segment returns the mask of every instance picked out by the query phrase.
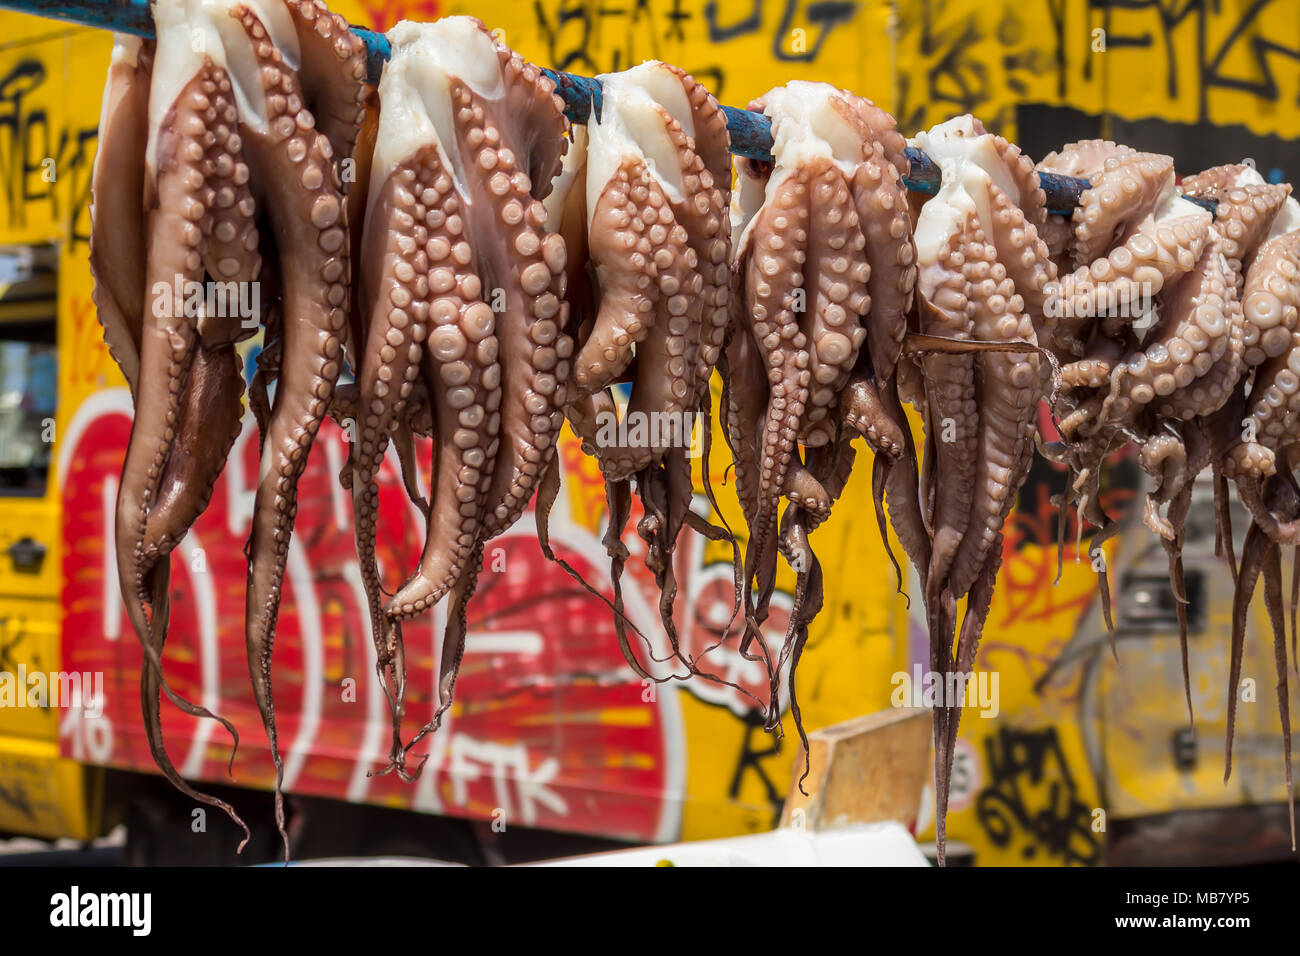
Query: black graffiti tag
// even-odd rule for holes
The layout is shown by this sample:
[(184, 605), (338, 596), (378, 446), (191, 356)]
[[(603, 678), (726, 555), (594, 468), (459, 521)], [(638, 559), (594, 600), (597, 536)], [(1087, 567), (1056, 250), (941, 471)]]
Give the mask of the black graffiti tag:
[[(819, 28), (812, 45), (795, 53), (785, 48), (785, 41), (792, 28), (799, 6), (798, 0), (786, 0), (778, 24), (771, 35), (773, 55), (777, 60), (787, 62), (813, 62), (818, 58), (825, 42), (838, 25), (848, 23), (855, 17), (860, 4), (851, 0), (820, 0), (808, 4), (804, 13), (809, 24)], [(719, 21), (717, 2), (705, 3), (704, 12), (710, 43), (721, 43), (760, 32), (762, 28), (764, 0), (754, 0), (749, 13), (743, 17), (725, 25)]]
[(1068, 864), (1095, 865), (1100, 859), (1100, 848), (1090, 826), (1091, 810), (1078, 799), (1077, 788), (1063, 755), (1056, 729), (1020, 730), (1005, 727), (984, 742), (990, 778), (989, 786), (980, 792), (976, 802), (977, 819), (993, 843), (1000, 848), (1009, 847), (1020, 833), (1023, 856), (1028, 860), (1041, 851)]
[(32, 105), (35, 95), (47, 81), (46, 65), (36, 59), (22, 59), (0, 79), (0, 197), (3, 201), (5, 221), (10, 228), (21, 228), (27, 225), (27, 211), (35, 204), (48, 202), (51, 220), (59, 222), (65, 214), (69, 225), (68, 240), (73, 247), (89, 240), (90, 177), (97, 134), (97, 127), (53, 129), (49, 115), (44, 107)]
[[(737, 14), (723, 11), (718, 0), (583, 0), (532, 0), (536, 32), (546, 46), (548, 62), (563, 71), (590, 74), (621, 70), (650, 57), (657, 59), (672, 54), (672, 46), (688, 43), (688, 24), (702, 22), (711, 52), (718, 52), (719, 62), (704, 64), (680, 64), (699, 79), (708, 83), (716, 96), (724, 97), (726, 74), (723, 64), (726, 43), (756, 35), (770, 43), (773, 58), (783, 62), (815, 62), (822, 54), (826, 43), (836, 29), (852, 21), (864, 5), (860, 0), (785, 0), (780, 4), (754, 0)], [(805, 42), (794, 43), (796, 20), (807, 35)]]

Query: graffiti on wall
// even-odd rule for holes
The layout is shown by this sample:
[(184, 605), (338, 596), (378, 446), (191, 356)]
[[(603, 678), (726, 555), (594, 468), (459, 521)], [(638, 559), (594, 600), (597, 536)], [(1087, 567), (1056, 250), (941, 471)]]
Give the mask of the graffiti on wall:
[(83, 248), (89, 238), (90, 183), (98, 124), (70, 121), (55, 98), (62, 93), (61, 85), (51, 81), (51, 73), (61, 71), (63, 64), (63, 46), (49, 45), (43, 48), (59, 55), (50, 57), (34, 56), (29, 49), (19, 58), (0, 60), (0, 219), (10, 230), (23, 230), (36, 222), (65, 223), (70, 246)]
[(1003, 726), (996, 735), (985, 739), (985, 759), (989, 782), (976, 799), (976, 813), (980, 824), (994, 845), (1005, 848), (1014, 845), (1027, 861), (1041, 851), (1066, 864), (1091, 865), (1100, 860), (1100, 845), (1091, 828), (1092, 818), (1090, 806), (1080, 800), (1079, 789), (1071, 773), (1055, 726), (1025, 731)]
[[(374, 676), (375, 655), (352, 537), (352, 510), (335, 478), (347, 455), (346, 435), (329, 423), (323, 428), (300, 488), (299, 512), (276, 646), (277, 701), (287, 788), (344, 799), (407, 805), (423, 810), (642, 840), (676, 838), (685, 788), (685, 736), (680, 699), (689, 693), (752, 730), (736, 763), (731, 792), (758, 786), (769, 809), (784, 795), (762, 760), (780, 751), (762, 736), (759, 709), (767, 702), (767, 676), (749, 673), (733, 636), (723, 641), (732, 613), (731, 569), (702, 567), (703, 539), (690, 535), (679, 544), (679, 579), (686, 583), (676, 608), (683, 652), (729, 681), (652, 684), (637, 677), (622, 661), (607, 601), (612, 598), (599, 521), (592, 530), (556, 509), (550, 529), (557, 551), (604, 596), (594, 596), (541, 554), (529, 516), (487, 548), (478, 593), (470, 606), (466, 655), (449, 721), (427, 741), (430, 758), (417, 785), (367, 774), (384, 763), (388, 708)], [(62, 729), (66, 754), (77, 759), (151, 771), (138, 709), (140, 652), (121, 606), (110, 537), (117, 476), (129, 429), (129, 398), (124, 390), (106, 390), (84, 403), (63, 442), (65, 660), (68, 666), (105, 672), (106, 700), (102, 717), (69, 714)], [(233, 769), (240, 782), (268, 785), (272, 771), (247, 684), (242, 631), (246, 538), (257, 476), (256, 431), (250, 419), (215, 490), (209, 508), (174, 554), (168, 677), (180, 693), (231, 719), (242, 734)], [(420, 555), (419, 515), (406, 499), (395, 459), (380, 474), (379, 560), (391, 592)], [(409, 734), (437, 707), (437, 645), (444, 623), (442, 607), (406, 626)], [(166, 736), (183, 775), (222, 781), (230, 749), (219, 728), (164, 707)], [(640, 661), (652, 674), (676, 673), (657, 614), (655, 586), (633, 559), (625, 584), (628, 617), (646, 641), (636, 646)], [(785, 612), (775, 608), (766, 636), (773, 650), (785, 630)]]
[(989, 127), (1016, 139), (1019, 107), (1027, 103), (1068, 106), (1092, 115), (1112, 115), (1125, 121), (1153, 117), (1180, 124), (1245, 124), (1254, 134), (1294, 137), (1300, 109), (1300, 23), (1290, 0), (1256, 0), (1232, 4), (1193, 0), (1134, 0), (1120, 4), (1099, 0), (1017, 0), (980, 4), (936, 0), (904, 0), (898, 4), (898, 83), (893, 104), (901, 126), (910, 133), (963, 112), (976, 112)]

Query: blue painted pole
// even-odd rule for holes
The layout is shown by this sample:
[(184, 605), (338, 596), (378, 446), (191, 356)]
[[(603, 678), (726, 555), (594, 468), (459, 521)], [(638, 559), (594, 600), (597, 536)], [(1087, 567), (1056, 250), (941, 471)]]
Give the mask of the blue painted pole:
[[(155, 34), (149, 0), (0, 0), (0, 7), (74, 24), (150, 37)], [(760, 161), (772, 161), (770, 120), (761, 114), (723, 106), (731, 138), (731, 151), (737, 155)], [(601, 88), (599, 80), (545, 69), (546, 75), (556, 82), (558, 93), (565, 102), (567, 116), (573, 123), (586, 124), (594, 105), (599, 116)], [(1077, 206), (1081, 193), (1091, 186), (1086, 179), (1040, 172), (1039, 179), (1046, 195), (1049, 211), (1068, 215)], [(911, 166), (904, 182), (908, 189), (926, 194), (937, 193), (941, 180), (940, 170), (922, 151), (909, 147), (906, 154)], [(376, 83), (392, 50), (385, 34), (354, 26), (353, 30), (363, 41), (367, 50), (369, 80)], [(1213, 200), (1188, 199), (1213, 211), (1217, 205)]]

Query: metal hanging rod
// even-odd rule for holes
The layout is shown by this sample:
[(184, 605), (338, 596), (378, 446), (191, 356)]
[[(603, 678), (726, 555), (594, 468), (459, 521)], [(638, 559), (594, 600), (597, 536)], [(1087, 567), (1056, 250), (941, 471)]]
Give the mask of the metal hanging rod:
[[(149, 0), (0, 0), (0, 7), (64, 22), (152, 38), (155, 32)], [(756, 160), (772, 161), (770, 119), (761, 114), (722, 105), (727, 120), (733, 154)], [(586, 124), (594, 107), (599, 117), (601, 103), (600, 80), (543, 68), (543, 72), (555, 82), (569, 119), (574, 123)], [(1088, 180), (1040, 171), (1039, 181), (1045, 193), (1049, 211), (1069, 215), (1078, 204), (1081, 194), (1091, 186)], [(905, 153), (911, 167), (903, 181), (909, 190), (932, 195), (938, 192), (941, 181), (941, 170), (925, 153), (909, 146)], [(392, 52), (385, 34), (354, 26), (352, 30), (364, 43), (367, 53), (368, 80), (375, 84)], [(1218, 205), (1214, 200), (1185, 197), (1213, 212)]]

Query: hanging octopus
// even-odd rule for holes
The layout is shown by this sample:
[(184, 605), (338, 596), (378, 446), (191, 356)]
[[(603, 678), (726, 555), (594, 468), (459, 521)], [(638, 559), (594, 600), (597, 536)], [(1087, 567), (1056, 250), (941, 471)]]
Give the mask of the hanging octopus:
[[(1300, 204), (1245, 165), (1214, 167), (1176, 184), (1172, 159), (1099, 140), (1070, 144), (1038, 168), (1090, 180), (1071, 217), (1050, 215), (1032, 162), (967, 115), (916, 136), (943, 176), (937, 196), (908, 200), (906, 141), (874, 103), (822, 83), (790, 82), (750, 104), (771, 122), (772, 161), (737, 160), (734, 195), (726, 115), (694, 77), (658, 61), (606, 76), (589, 127), (570, 131), (554, 83), (468, 16), (395, 26), (379, 89), (366, 88), (363, 44), (319, 0), (156, 0), (157, 43), (118, 37), (109, 69), (93, 180), (91, 261), (99, 319), (137, 407), (116, 514), (116, 555), (127, 613), (143, 648), (142, 703), (148, 744), (162, 772), (195, 800), (236, 812), (181, 780), (161, 739), (161, 694), (191, 715), (225, 721), (170, 688), (161, 664), (169, 613), (170, 556), (205, 509), (243, 420), (245, 387), (235, 346), (262, 330), (265, 340), (246, 396), (259, 430), (262, 461), (247, 552), (246, 644), (253, 690), (276, 768), (276, 819), (288, 851), (271, 680), (272, 648), (301, 475), (324, 415), (356, 427), (341, 482), (352, 492), (357, 551), (393, 733), (385, 771), (413, 780), (406, 756), (450, 708), (485, 545), (516, 522), (536, 494), (539, 543), (552, 560), (547, 521), (560, 487), (555, 445), (566, 418), (606, 480), (615, 628), (623, 655), (640, 677), (663, 681), (632, 650), (620, 590), (634, 489), (672, 661), (715, 681), (677, 641), (673, 557), (683, 525), (734, 547), (741, 654), (768, 669), (767, 728), (781, 734), (781, 680), (806, 747), (794, 678), (824, 586), (811, 539), (849, 483), (861, 436), (872, 453), (873, 505), (883, 539), (891, 525), (918, 574), (935, 673), (971, 673), (1003, 554), (1003, 526), (1027, 474), (1034, 445), (1070, 470), (1064, 502), (1095, 527), (1093, 555), (1117, 529), (1099, 503), (1103, 459), (1131, 439), (1152, 482), (1142, 517), (1167, 549), (1180, 618), (1185, 682), (1189, 672), (1181, 547), (1195, 476), (1214, 468), (1218, 535), (1235, 572), (1231, 684), (1239, 679), (1247, 609), (1260, 576), (1274, 635), (1289, 787), (1291, 765), (1280, 551), (1300, 538)], [(419, 563), (389, 598), (377, 553), (379, 468), (391, 447), (427, 534)], [(745, 547), (694, 509), (693, 429), (701, 421), (706, 496), (716, 512), (708, 465), (713, 369), (722, 377), (721, 417), (748, 536)], [(447, 600), (435, 714), (404, 743), (405, 663), (402, 624)], [(935, 706), (935, 758), (940, 862), (960, 701)], [(797, 574), (793, 607), (779, 655), (760, 640), (782, 555)], [(1253, 516), (1238, 572), (1226, 507), (1230, 480)], [(1035, 428), (1044, 398), (1058, 418), (1061, 443), (1045, 445)], [(926, 448), (919, 457), (902, 402), (920, 412)], [(415, 459), (418, 437), (433, 440), (429, 485)], [(1107, 622), (1111, 620), (1105, 562), (1098, 571)], [(1292, 655), (1300, 582), (1292, 588)], [(1228, 762), (1236, 713), (1229, 699)]]
[[(1035, 330), (1055, 271), (1036, 227), (1046, 219), (1046, 201), (1030, 160), (1010, 143), (987, 132), (973, 116), (961, 116), (918, 135), (915, 141), (942, 169), (942, 188), (921, 209), (915, 232), (918, 266), (916, 328), (927, 348), (916, 357), (923, 380), (923, 414), (926, 442), (920, 494), (927, 534), (924, 548), (911, 555), (921, 580), (930, 634), (931, 669), (937, 674), (970, 673), (1002, 557), (1002, 528), (1031, 464), (1038, 405), (1050, 367), (1040, 351)], [(952, 700), (935, 706), (937, 825), (940, 859), (944, 858), (945, 812), (961, 702)], [(966, 613), (956, 636), (956, 601), (968, 596)]]
[[(553, 225), (569, 247), (570, 329), (580, 342), (573, 366), (572, 398), (565, 413), (585, 452), (596, 459), (606, 483), (610, 519), (604, 542), (611, 558), (616, 632), (626, 661), (643, 678), (656, 680), (634, 655), (627, 638), (620, 583), (628, 552), (621, 539), (629, 518), (633, 482), (644, 511), (636, 530), (647, 545), (645, 560), (659, 587), (661, 620), (675, 660), (692, 672), (714, 680), (680, 649), (673, 609), (677, 589), (673, 557), (680, 532), (686, 523), (715, 540), (730, 536), (693, 512), (692, 458), (697, 428), (703, 436), (707, 487), (711, 376), (722, 349), (728, 314), (730, 246), (726, 213), (730, 198), (730, 166), (726, 120), (715, 99), (694, 78), (677, 68), (652, 60), (625, 72), (602, 76), (602, 104), (585, 131), (577, 131), (551, 202)], [(625, 408), (618, 407), (613, 386), (629, 377), (634, 382)], [(558, 486), (558, 471), (549, 476), (544, 518)]]
[[(234, 344), (266, 327), (269, 353), (282, 356), (272, 405), (256, 381), (249, 396), (263, 432), (263, 462), (248, 545), (247, 646), (253, 688), (276, 766), (276, 817), (288, 853), (270, 674), (275, 621), (296, 504), (295, 486), (341, 370), (347, 335), (346, 305), (350, 268), (341, 163), (350, 156), (361, 114), (365, 62), (361, 42), (322, 3), (305, 0), (259, 0), (224, 6), (189, 0), (162, 0), (154, 5), (157, 47), (119, 40), (110, 69), (92, 190), (95, 198), (92, 263), (99, 313), (111, 351), (131, 386), (136, 411), (117, 502), (116, 554), (126, 610), (146, 652), (141, 696), (151, 750), (165, 775), (188, 793), (237, 817), (223, 802), (196, 793), (181, 782), (162, 747), (158, 689), (191, 713), (210, 714), (179, 699), (163, 680), (161, 657), (168, 616), (168, 556), (205, 508), (240, 426), (243, 386)], [(259, 303), (253, 314), (240, 314), (245, 300)]]
[[(1211, 235), (1212, 213), (1183, 199), (1175, 185), (1172, 159), (1096, 140), (1071, 144), (1041, 161), (1038, 169), (1088, 178), (1092, 185), (1081, 197), (1064, 250), (1076, 268), (1049, 285), (1044, 341), (1063, 364), (1058, 410), (1062, 443), (1043, 450), (1068, 466), (1069, 476), (1061, 514), (1072, 504), (1078, 509), (1080, 535), (1085, 520), (1099, 529), (1090, 542), (1108, 628), (1113, 632), (1108, 580), (1101, 546), (1119, 530), (1100, 505), (1101, 466), (1108, 453), (1131, 438), (1156, 438), (1142, 464), (1150, 470), (1168, 470), (1164, 464), (1183, 454), (1184, 438), (1151, 426), (1152, 416), (1187, 397), (1184, 391), (1228, 353), (1234, 327), (1228, 268)], [(1181, 492), (1182, 480), (1166, 485), (1165, 496)], [(1150, 519), (1158, 515), (1155, 498), (1146, 509)], [(1198, 405), (1210, 404), (1202, 393)]]
[[(724, 362), (726, 435), (735, 460), (737, 493), (750, 531), (744, 564), (745, 652), (759, 632), (774, 590), (778, 552), (796, 572), (795, 604), (778, 662), (772, 668), (767, 727), (779, 732), (779, 673), (790, 662), (787, 691), (798, 734), (805, 739), (795, 691), (795, 666), (807, 639), (807, 625), (821, 604), (821, 572), (807, 538), (826, 519), (853, 462), (852, 438), (861, 434), (877, 454), (874, 495), (883, 534), (885, 486), (894, 482), (915, 492), (916, 467), (908, 429), (896, 395), (895, 380), (915, 284), (915, 262), (910, 215), (902, 179), (905, 143), (890, 117), (869, 101), (822, 83), (794, 82), (774, 89), (749, 105), (771, 119), (774, 163), (737, 160), (738, 187), (732, 201), (733, 269), (737, 290)], [(904, 545), (923, 534), (919, 510), (910, 524), (895, 517)]]
[[(1281, 546), (1300, 544), (1300, 499), (1293, 471), (1300, 460), (1300, 330), (1300, 203), (1288, 196), (1267, 225), (1268, 233), (1253, 249), (1244, 249), (1241, 258), (1246, 264), (1242, 285), (1248, 359), (1260, 359), (1251, 384), (1248, 413), (1222, 463), (1225, 477), (1233, 481), (1252, 518), (1243, 549), (1234, 598), (1230, 666), (1225, 781), (1231, 771), (1231, 755), (1247, 614), (1260, 575), (1264, 577), (1266, 606), (1274, 639), (1278, 703), (1283, 730), (1287, 793), (1292, 793), (1291, 749), (1284, 617), (1282, 609)], [(1218, 196), (1245, 185), (1261, 184), (1253, 168), (1224, 166), (1199, 177), (1196, 186)], [(1292, 577), (1292, 667), (1296, 659), (1296, 608), (1300, 600), (1300, 577)], [(1291, 844), (1295, 847), (1294, 801), (1290, 804)], [(1284, 336), (1290, 338), (1284, 347), (1278, 347)]]
[[(389, 764), (406, 778), (404, 754), (439, 724), (450, 703), (465, 641), (465, 606), (474, 590), (485, 543), (517, 521), (550, 466), (562, 421), (573, 344), (565, 329), (565, 242), (547, 231), (543, 202), (560, 167), (566, 122), (552, 83), (471, 17), (449, 17), (432, 24), (400, 23), (388, 34), (393, 53), (379, 83), (380, 106), (360, 260), (360, 284), (366, 336), (358, 375), (357, 442), (349, 460), (357, 542), (381, 672), (392, 709), (394, 739)], [(401, 431), (402, 461), (410, 461), (410, 435), (435, 436), (432, 485), (427, 496), (411, 488), (428, 521), (420, 567), (385, 604), (375, 555), (378, 503), (376, 477), (391, 436)], [(448, 594), (454, 595), (441, 656), (438, 705), (433, 718), (403, 747), (400, 731), (405, 685), (400, 623), (428, 610)], [(404, 465), (409, 487), (415, 469)]]

